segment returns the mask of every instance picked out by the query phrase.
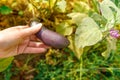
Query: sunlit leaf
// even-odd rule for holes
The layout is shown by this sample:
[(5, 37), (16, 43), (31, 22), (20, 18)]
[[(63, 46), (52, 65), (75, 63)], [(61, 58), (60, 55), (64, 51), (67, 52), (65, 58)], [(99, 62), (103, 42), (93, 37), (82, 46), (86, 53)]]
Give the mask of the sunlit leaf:
[(87, 13), (90, 9), (89, 5), (87, 3), (80, 1), (76, 2), (75, 1), (73, 8), (73, 12), (76, 12)]
[(4, 5), (0, 6), (0, 13), (4, 15), (10, 14), (12, 11), (12, 9)]
[(11, 63), (14, 58), (15, 57), (8, 57), (10, 58), (6, 58), (0, 59), (0, 72), (4, 71)]
[(99, 31), (99, 27), (92, 18), (88, 17), (86, 18), (84, 18), (80, 25), (78, 27), (75, 34), (75, 46), (79, 48), (84, 48), (86, 46), (90, 46), (95, 44), (102, 39), (102, 34), (100, 30)]
[(21, 17), (24, 13), (23, 11), (19, 11), (18, 13)]
[(66, 22), (64, 22), (60, 23), (56, 28), (56, 31), (61, 34), (66, 35), (70, 35), (73, 31), (73, 27), (71, 26)]
[(60, 12), (65, 12), (66, 10), (66, 1), (64, 0), (62, 0), (58, 2), (57, 3), (58, 8), (62, 11)]
[(109, 7), (107, 3), (108, 2), (110, 2), (108, 0), (104, 0), (100, 5), (101, 12), (104, 17), (108, 20), (110, 20), (114, 19), (114, 15), (112, 11)]
[(95, 12), (99, 13), (99, 3), (97, 3), (102, 1), (99, 0), (91, 0), (91, 1), (93, 5), (93, 10), (94, 8)]
[(49, 3), (51, 9), (52, 8), (53, 8), (55, 4), (56, 0), (49, 0), (50, 4)]
[(107, 59), (108, 57), (109, 59), (110, 55), (111, 51), (115, 51), (116, 49), (116, 42), (117, 40), (116, 39), (112, 37), (108, 37), (107, 40), (108, 41), (107, 44), (107, 50), (102, 53), (102, 56)]
[(120, 24), (120, 8), (117, 12), (116, 17), (116, 24)]
[(114, 25), (115, 21), (113, 20), (109, 20), (111, 21), (107, 21), (107, 22), (104, 29), (102, 30), (103, 32), (109, 30), (114, 27)]
[(120, 24), (120, 10), (112, 1), (108, 0), (104, 0), (100, 5), (101, 12), (104, 17), (109, 21), (110, 20), (115, 20), (116, 22), (116, 24)]
[(36, 2), (40, 2), (40, 0), (33, 0)]
[(91, 17), (100, 25), (104, 26), (107, 22), (107, 21), (104, 17), (99, 14), (95, 13), (93, 13)]
[(82, 54), (84, 49), (83, 48), (79, 48), (75, 46), (75, 41), (70, 35), (68, 38), (70, 42), (69, 48), (72, 50), (77, 58), (80, 59), (80, 58)]
[(87, 15), (82, 13), (74, 12), (75, 13), (71, 13), (67, 15), (68, 17), (72, 18), (73, 23), (74, 23), (78, 25), (81, 23), (82, 19), (86, 17)]
[(30, 2), (28, 5), (29, 11), (34, 11), (34, 7)]

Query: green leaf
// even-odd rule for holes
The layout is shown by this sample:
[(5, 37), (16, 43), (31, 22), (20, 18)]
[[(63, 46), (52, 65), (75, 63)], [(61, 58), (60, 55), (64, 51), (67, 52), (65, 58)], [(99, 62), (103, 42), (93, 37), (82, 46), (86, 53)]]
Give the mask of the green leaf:
[(33, 11), (34, 10), (34, 6), (30, 3), (28, 5), (29, 10), (28, 8), (29, 11)]
[(120, 10), (112, 1), (108, 0), (106, 0), (102, 1), (102, 3), (100, 5), (101, 12), (104, 17), (109, 21), (111, 20), (115, 20), (116, 22), (116, 24), (120, 24)]
[(72, 18), (73, 23), (74, 23), (78, 25), (81, 23), (82, 19), (86, 17), (87, 15), (82, 13), (74, 12), (75, 13), (71, 13), (67, 15), (68, 17)]
[(114, 2), (116, 6), (119, 6), (120, 0), (110, 0)]
[(0, 72), (4, 71), (11, 63), (14, 58), (15, 57), (8, 57), (10, 58), (6, 58), (0, 59)]
[(3, 70), (4, 76), (4, 80), (10, 80), (12, 76), (12, 72), (11, 71), (12, 65), (9, 65), (7, 69), (4, 71)]
[(107, 21), (107, 22), (104, 29), (100, 31), (104, 32), (108, 30), (109, 30), (114, 27), (115, 23), (115, 21), (113, 20), (109, 20), (111, 21)]
[(18, 15), (23, 16), (24, 12), (22, 10), (18, 12)]
[(116, 24), (120, 24), (120, 8), (117, 12), (116, 17)]
[[(102, 1), (102, 3), (100, 5), (101, 12), (104, 17), (108, 20), (110, 20), (114, 19), (114, 15), (112, 11), (109, 6), (111, 2), (109, 0), (106, 0)], [(112, 4), (113, 6), (115, 5), (113, 4)]]
[(116, 49), (116, 44), (117, 40), (115, 38), (111, 37), (107, 37), (107, 50), (105, 50), (102, 54), (102, 56), (106, 59), (108, 59), (110, 56), (111, 51), (115, 51)]
[(71, 26), (66, 22), (64, 22), (60, 23), (56, 28), (56, 31), (61, 34), (64, 35), (70, 35), (73, 31), (73, 27)]
[(62, 11), (60, 12), (65, 12), (66, 10), (66, 5), (67, 5), (65, 0), (60, 0), (62, 1), (57, 2), (57, 7)]
[(95, 44), (102, 39), (102, 34), (100, 30), (99, 31), (99, 27), (93, 19), (89, 17), (85, 17), (87, 18), (84, 18), (80, 25), (78, 27), (75, 34), (75, 46), (79, 48), (83, 48), (87, 46), (90, 46)]
[(49, 4), (51, 9), (54, 7), (56, 0), (49, 0)]
[(107, 21), (104, 17), (99, 14), (95, 13), (94, 13), (90, 16), (96, 21), (94, 22), (98, 22), (96, 23), (103, 26), (106, 26), (104, 25), (108, 22)]
[(4, 15), (10, 14), (12, 11), (12, 9), (4, 5), (0, 6), (0, 13)]
[(83, 48), (79, 48), (75, 46), (75, 42), (73, 41), (75, 41), (73, 37), (71, 36), (68, 37), (68, 38), (70, 42), (69, 48), (72, 50), (77, 58), (80, 59), (82, 54), (84, 50)]
[(33, 0), (36, 2), (40, 2), (42, 0)]
[(95, 12), (99, 13), (99, 4), (98, 0), (91, 0), (92, 4), (93, 4), (93, 8), (95, 11)]
[(90, 9), (89, 5), (84, 2), (80, 1), (76, 1), (74, 4), (73, 8), (73, 12), (79, 12), (84, 13), (88, 13), (88, 12)]

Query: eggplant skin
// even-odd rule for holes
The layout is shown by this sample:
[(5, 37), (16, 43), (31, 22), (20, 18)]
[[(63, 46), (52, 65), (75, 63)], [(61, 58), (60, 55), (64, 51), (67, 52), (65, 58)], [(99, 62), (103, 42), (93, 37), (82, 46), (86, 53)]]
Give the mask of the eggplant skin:
[[(43, 26), (40, 31), (36, 33), (36, 35), (42, 42), (43, 40), (43, 43), (54, 48), (59, 49), (67, 47), (70, 43), (69, 40), (62, 35), (55, 32), (51, 30), (50, 30)], [(39, 23), (34, 21), (31, 25), (32, 27), (34, 24), (38, 24)]]

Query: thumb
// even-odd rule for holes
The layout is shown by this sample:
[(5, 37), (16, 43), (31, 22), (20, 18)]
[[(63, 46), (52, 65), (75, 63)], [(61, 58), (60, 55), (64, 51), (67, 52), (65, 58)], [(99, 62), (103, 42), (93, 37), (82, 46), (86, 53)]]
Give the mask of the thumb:
[(35, 26), (26, 28), (21, 31), (21, 35), (24, 37), (27, 37), (32, 35), (38, 32), (38, 30), (39, 32), (42, 27), (42, 23), (40, 23), (36, 25)]

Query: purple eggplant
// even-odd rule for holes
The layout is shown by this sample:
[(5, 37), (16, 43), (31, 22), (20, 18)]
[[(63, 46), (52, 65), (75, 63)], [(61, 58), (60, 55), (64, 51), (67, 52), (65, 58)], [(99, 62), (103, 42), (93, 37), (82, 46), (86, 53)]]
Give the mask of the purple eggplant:
[[(47, 27), (42, 26), (42, 27), (40, 31), (36, 33), (36, 35), (42, 42), (43, 40), (43, 43), (54, 48), (59, 49), (67, 47), (70, 43), (69, 40), (62, 35), (55, 32), (46, 28)], [(34, 21), (34, 20), (30, 22), (30, 25), (31, 27), (39, 23), (38, 21)]]

